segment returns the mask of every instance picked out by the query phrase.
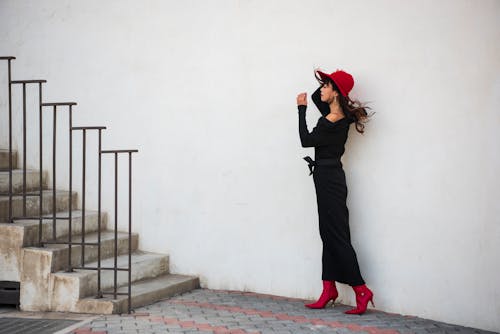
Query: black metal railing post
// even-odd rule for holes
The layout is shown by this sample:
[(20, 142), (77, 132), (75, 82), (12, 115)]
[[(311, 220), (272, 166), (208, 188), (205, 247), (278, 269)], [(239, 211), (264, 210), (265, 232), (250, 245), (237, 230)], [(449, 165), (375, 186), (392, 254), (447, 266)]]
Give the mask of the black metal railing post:
[(13, 220), (12, 195), (13, 195), (12, 186), (12, 171), (13, 167), (12, 156), (13, 155), (12, 148), (12, 82), (11, 78), (12, 76), (11, 65), (11, 61), (17, 58), (10, 56), (1, 56), (0, 60), (7, 60), (8, 74), (8, 132), (9, 152), (8, 185), (8, 194), (2, 194), (0, 195), (8, 197), (8, 218), (7, 222), (12, 224)]
[(129, 158), (129, 210), (128, 243), (128, 269), (129, 267), (128, 276), (128, 313), (132, 312), (131, 311), (131, 271), (132, 265), (131, 261), (132, 245), (132, 152), (128, 152)]
[(52, 239), (55, 240), (57, 239), (56, 226), (56, 214), (57, 210), (56, 191), (56, 172), (57, 170), (56, 165), (56, 161), (57, 161), (56, 157), (57, 149), (56, 151), (57, 141), (57, 107), (55, 104), (53, 107), (53, 141), (52, 156), (53, 160), (52, 165), (52, 177), (53, 185), (52, 189), (53, 193), (52, 198), (52, 212), (53, 220), (52, 235), (53, 235)]
[(83, 129), (82, 134), (82, 140), (83, 145), (82, 154), (82, 209), (81, 232), (81, 240), (82, 244), (81, 249), (81, 265), (83, 268), (85, 261), (85, 226), (86, 192), (86, 133), (87, 129)]
[(27, 149), (26, 140), (27, 136), (26, 131), (26, 83), (22, 83), (23, 89), (23, 216), (27, 216), (26, 209), (26, 170), (27, 172), (26, 165), (26, 160)]
[[(114, 153), (115, 171), (115, 213), (114, 236), (114, 267), (116, 268), (118, 267), (117, 262), (118, 253), (117, 251), (118, 241), (118, 237), (117, 233), (118, 229), (118, 153), (116, 152)], [(117, 270), (114, 270), (114, 299), (118, 298), (117, 297)]]
[(42, 84), (40, 81), (39, 86), (39, 217), (38, 240), (38, 246), (40, 247), (42, 246), (43, 228), (43, 169), (42, 162), (43, 164), (42, 151), (42, 109)]
[(12, 220), (13, 215), (12, 200), (13, 191), (12, 186), (12, 171), (13, 167), (12, 156), (13, 152), (12, 151), (12, 86), (11, 79), (12, 75), (11, 70), (11, 61), (16, 58), (8, 58), (8, 88), (9, 92), (8, 103), (8, 112), (9, 134), (9, 217), (8, 222), (10, 223), (14, 222)]
[(70, 104), (69, 123), (69, 199), (70, 197), (69, 205), (69, 209), (68, 214), (69, 212), (68, 229), (68, 259), (67, 272), (72, 272), (72, 213), (73, 209), (72, 202), (73, 204), (72, 196), (73, 198), (72, 187), (72, 159), (73, 161), (72, 154), (73, 156), (72, 147), (73, 143), (72, 130), (72, 107)]
[[(118, 153), (114, 152), (115, 158), (115, 229), (114, 227), (115, 233), (115, 241), (113, 250), (114, 250), (113, 257), (114, 255), (114, 268), (118, 268)], [(117, 288), (118, 278), (118, 271), (114, 269), (113, 274), (114, 272), (113, 294), (113, 298), (116, 299)]]
[(98, 261), (97, 259), (98, 265), (98, 283), (97, 298), (102, 298), (103, 296), (101, 285), (101, 163), (102, 155), (101, 151), (102, 147), (102, 131), (100, 128), (99, 132), (98, 147), (98, 237)]
[(13, 215), (12, 201), (13, 189), (12, 171), (13, 167), (12, 156), (13, 152), (12, 151), (12, 100), (11, 65), (11, 60), (13, 59), (8, 59), (8, 76), (9, 98), (8, 114), (9, 130), (9, 218), (8, 222), (13, 223), (12, 219)]

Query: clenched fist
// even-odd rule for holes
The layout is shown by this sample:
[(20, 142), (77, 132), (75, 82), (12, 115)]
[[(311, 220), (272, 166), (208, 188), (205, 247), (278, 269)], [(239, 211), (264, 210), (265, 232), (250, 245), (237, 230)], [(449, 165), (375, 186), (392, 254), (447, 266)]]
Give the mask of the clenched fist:
[(297, 105), (307, 105), (307, 93), (303, 92), (305, 93), (301, 93), (297, 95)]

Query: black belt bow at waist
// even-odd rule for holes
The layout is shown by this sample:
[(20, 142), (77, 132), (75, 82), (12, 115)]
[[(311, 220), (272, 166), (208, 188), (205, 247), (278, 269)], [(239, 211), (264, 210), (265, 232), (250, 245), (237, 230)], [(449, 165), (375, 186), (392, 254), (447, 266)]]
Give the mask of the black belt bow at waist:
[(309, 176), (310, 175), (312, 175), (315, 167), (318, 166), (328, 166), (341, 167), (342, 165), (340, 160), (332, 158), (333, 159), (318, 159), (315, 161), (309, 156), (307, 156), (303, 158), (307, 163), (308, 161), (308, 165), (310, 172)]

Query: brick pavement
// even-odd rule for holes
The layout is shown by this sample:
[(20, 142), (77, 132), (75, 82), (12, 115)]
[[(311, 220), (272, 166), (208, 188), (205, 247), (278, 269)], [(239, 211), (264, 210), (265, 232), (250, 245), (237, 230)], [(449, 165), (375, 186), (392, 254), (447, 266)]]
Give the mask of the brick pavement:
[(246, 334), (277, 334), (328, 333), (408, 334), (451, 333), (456, 334), (475, 333), (480, 334), (493, 333), (476, 329), (447, 324), (415, 317), (386, 313), (370, 309), (362, 316), (343, 314), (350, 307), (338, 304), (323, 310), (310, 310), (304, 307), (304, 300), (250, 293), (199, 289), (194, 291), (155, 303), (148, 306), (136, 309), (133, 315), (115, 315), (98, 317), (88, 324), (72, 332), (76, 334), (99, 333), (104, 334), (125, 333), (183, 333)]

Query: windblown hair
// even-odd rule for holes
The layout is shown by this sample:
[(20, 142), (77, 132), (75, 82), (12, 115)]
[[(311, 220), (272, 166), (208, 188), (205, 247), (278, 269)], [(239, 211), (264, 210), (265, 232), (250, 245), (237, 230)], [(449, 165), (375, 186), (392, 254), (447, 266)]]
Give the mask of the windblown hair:
[(339, 94), (339, 103), (344, 113), (348, 117), (352, 119), (355, 124), (356, 129), (360, 134), (364, 133), (365, 124), (374, 113), (367, 114), (367, 110), (371, 107), (366, 106), (366, 104), (361, 102), (357, 100), (351, 100), (348, 96), (344, 97), (341, 93), (337, 85), (329, 78), (321, 78), (315, 70), (315, 76), (321, 86), (330, 83), (334, 91), (335, 89)]

